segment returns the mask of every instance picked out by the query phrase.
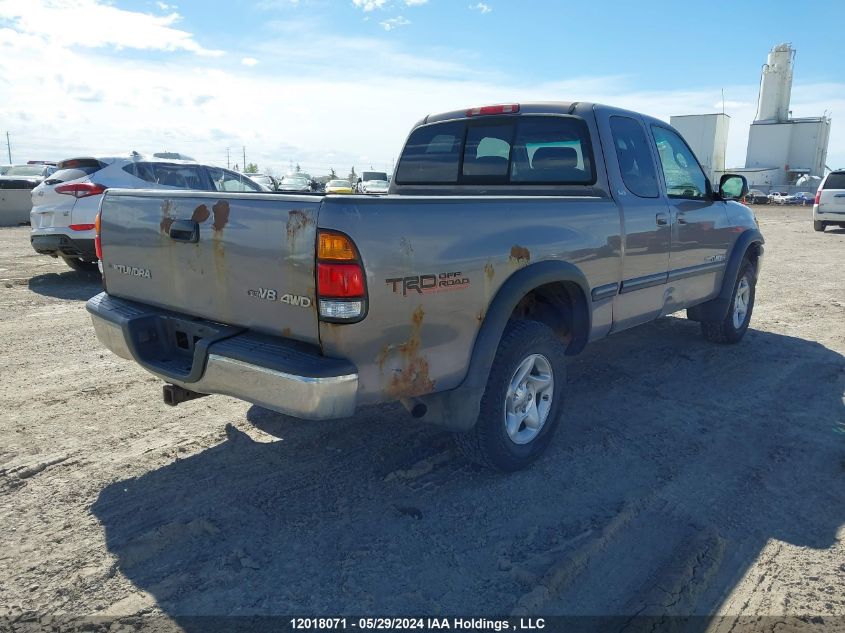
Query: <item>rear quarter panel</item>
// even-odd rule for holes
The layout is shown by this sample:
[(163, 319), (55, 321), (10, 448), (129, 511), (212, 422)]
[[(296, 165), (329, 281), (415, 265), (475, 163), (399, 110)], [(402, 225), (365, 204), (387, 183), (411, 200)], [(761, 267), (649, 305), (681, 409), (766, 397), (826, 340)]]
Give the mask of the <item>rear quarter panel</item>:
[[(617, 206), (610, 198), (562, 196), (504, 197), (493, 196), (402, 196), (325, 198), (319, 216), (318, 227), (342, 231), (356, 242), (366, 271), (369, 300), (368, 316), (357, 324), (320, 324), (320, 340), (325, 354), (351, 359), (359, 369), (359, 402), (363, 404), (415, 396), (455, 388), (463, 380), (476, 336), (489, 306), (502, 284), (516, 271), (544, 260), (565, 260), (579, 267), (593, 287), (618, 281), (620, 257), (620, 220)], [(610, 329), (610, 299), (593, 304), (593, 332)]]

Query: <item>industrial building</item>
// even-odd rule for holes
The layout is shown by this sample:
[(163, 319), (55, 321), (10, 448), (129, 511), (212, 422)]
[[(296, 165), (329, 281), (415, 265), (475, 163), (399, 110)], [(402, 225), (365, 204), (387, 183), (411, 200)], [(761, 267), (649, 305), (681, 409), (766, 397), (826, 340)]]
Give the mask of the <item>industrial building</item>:
[(757, 111), (749, 132), (745, 166), (725, 169), (725, 156), (729, 118), (724, 114), (672, 116), (669, 121), (685, 137), (712, 181), (717, 181), (719, 176), (726, 171), (745, 175), (751, 187), (778, 187), (816, 180), (824, 176), (831, 121), (828, 116), (801, 118), (791, 118), (790, 103), (795, 51), (788, 42), (773, 47), (762, 69)]

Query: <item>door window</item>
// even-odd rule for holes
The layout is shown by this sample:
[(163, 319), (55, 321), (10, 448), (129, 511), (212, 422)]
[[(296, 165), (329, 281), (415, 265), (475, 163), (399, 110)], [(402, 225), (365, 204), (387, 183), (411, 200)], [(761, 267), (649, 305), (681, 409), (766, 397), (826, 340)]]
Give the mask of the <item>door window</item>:
[(629, 117), (617, 116), (611, 116), (610, 125), (615, 148), (623, 181), (626, 187), (630, 192), (639, 197), (652, 198), (658, 197), (659, 193), (654, 165), (645, 132), (639, 122)]
[(220, 168), (208, 167), (208, 173), (214, 187), (217, 191), (226, 192), (258, 192), (262, 191), (260, 186), (239, 174)]
[(698, 199), (705, 199), (708, 195), (706, 178), (695, 157), (681, 137), (676, 133), (666, 128), (659, 126), (651, 126), (654, 136), (666, 185), (668, 197), (673, 198)]

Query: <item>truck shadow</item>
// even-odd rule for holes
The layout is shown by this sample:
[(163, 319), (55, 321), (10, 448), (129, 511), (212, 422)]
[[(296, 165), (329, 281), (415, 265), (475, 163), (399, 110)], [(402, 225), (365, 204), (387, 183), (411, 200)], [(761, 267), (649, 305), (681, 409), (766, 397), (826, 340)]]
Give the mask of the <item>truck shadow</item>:
[(816, 549), (831, 548), (845, 519), (841, 496), (845, 475), (845, 432), (842, 401), (845, 357), (815, 342), (753, 330), (739, 346), (713, 346), (700, 340), (694, 323), (670, 317), (596, 343), (570, 365), (569, 396), (561, 430), (548, 454), (528, 470), (505, 476), (470, 467), (453, 449), (449, 434), (410, 421), (395, 405), (369, 409), (348, 420), (303, 423), (253, 406), (247, 421), (265, 433), (243, 431), (230, 424), (223, 443), (144, 475), (107, 486), (92, 507), (122, 574), (155, 599), (158, 609), (188, 631), (206, 631), (215, 616), (471, 614), (534, 614), (700, 616), (701, 629), (753, 567), (783, 544)]
[(103, 290), (99, 272), (82, 272), (70, 270), (59, 273), (46, 273), (34, 276), (29, 279), (28, 286), (29, 290), (41, 295), (55, 298), (85, 301)]

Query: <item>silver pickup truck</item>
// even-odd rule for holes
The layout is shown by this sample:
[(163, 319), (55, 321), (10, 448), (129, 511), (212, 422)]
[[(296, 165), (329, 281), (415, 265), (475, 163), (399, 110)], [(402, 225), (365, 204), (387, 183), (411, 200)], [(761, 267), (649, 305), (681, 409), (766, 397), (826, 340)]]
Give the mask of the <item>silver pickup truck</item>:
[(724, 175), (715, 192), (683, 138), (665, 122), (636, 113), (596, 104), (556, 102), (489, 106), (426, 116), (412, 128), (386, 196), (245, 195), (196, 192), (108, 190), (98, 218), (98, 246), (106, 291), (87, 302), (99, 340), (118, 355), (134, 360), (166, 382), (164, 397), (170, 405), (207, 394), (227, 394), (298, 418), (323, 419), (350, 416), (362, 405), (401, 400), (412, 416), (455, 430), (458, 443), (473, 460), (504, 471), (522, 468), (544, 451), (562, 418), (566, 356), (580, 353), (588, 342), (685, 308), (707, 339), (720, 343), (739, 342), (749, 325), (764, 243), (752, 212), (738, 201), (748, 189), (742, 176)]

